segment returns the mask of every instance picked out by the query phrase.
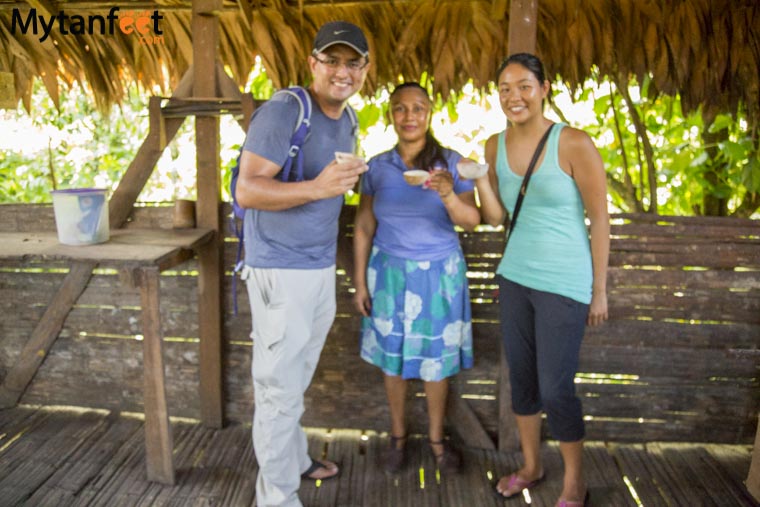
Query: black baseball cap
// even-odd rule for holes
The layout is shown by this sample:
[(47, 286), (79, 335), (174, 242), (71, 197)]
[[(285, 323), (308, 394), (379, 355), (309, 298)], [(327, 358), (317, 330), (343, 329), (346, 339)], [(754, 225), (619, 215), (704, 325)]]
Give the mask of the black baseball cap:
[(366, 38), (362, 30), (357, 26), (351, 23), (344, 21), (332, 21), (324, 24), (319, 30), (315, 38), (313, 49), (314, 54), (322, 52), (329, 47), (336, 44), (343, 44), (352, 48), (365, 58), (368, 55), (369, 49)]

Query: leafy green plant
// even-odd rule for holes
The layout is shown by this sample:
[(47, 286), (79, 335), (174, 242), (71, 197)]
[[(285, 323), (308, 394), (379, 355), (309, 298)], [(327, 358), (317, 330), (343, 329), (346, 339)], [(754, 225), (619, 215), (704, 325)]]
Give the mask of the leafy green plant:
[[(593, 100), (593, 108), (598, 123), (583, 127), (596, 141), (606, 167), (612, 204), (623, 211), (681, 215), (695, 214), (749, 216), (756, 212), (760, 206), (757, 132), (749, 129), (747, 120), (741, 114), (736, 118), (719, 114), (711, 124), (705, 125), (702, 111), (683, 114), (679, 96), (651, 96), (648, 79), (640, 83), (633, 79), (624, 86), (603, 78), (595, 89), (588, 87), (578, 95), (577, 100)], [(721, 206), (711, 205), (716, 200), (720, 200)]]

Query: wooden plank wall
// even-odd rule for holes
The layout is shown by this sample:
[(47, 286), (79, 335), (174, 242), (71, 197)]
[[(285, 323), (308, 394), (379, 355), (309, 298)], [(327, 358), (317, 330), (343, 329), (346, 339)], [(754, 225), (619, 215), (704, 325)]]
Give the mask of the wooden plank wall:
[[(754, 220), (616, 215), (612, 219), (612, 248), (609, 275), (610, 322), (586, 332), (577, 384), (587, 418), (587, 438), (618, 441), (697, 441), (752, 444), (760, 402), (760, 224)], [(121, 287), (114, 272), (98, 269), (64, 324), (62, 332), (24, 396), (21, 403), (78, 405), (142, 412), (142, 390), (139, 293)], [(339, 258), (338, 315), (307, 398), (304, 425), (385, 431), (389, 424), (380, 373), (358, 357), (359, 320), (352, 307), (346, 255)], [(503, 249), (503, 232), (486, 230), (461, 235), (469, 266), (473, 306), (476, 367), (457, 376), (455, 386), (492, 436), (496, 433), (499, 348), (498, 318), (493, 273)], [(190, 261), (161, 276), (161, 310), (164, 327), (169, 408), (171, 415), (199, 418), (198, 370), (197, 263)], [(66, 275), (65, 263), (0, 262), (0, 378), (5, 378), (57, 287)], [(225, 247), (223, 295), (226, 310), (223, 321), (225, 410), (227, 420), (248, 421), (252, 412), (250, 315), (244, 283), (238, 283), (239, 315), (232, 315), (230, 267), (234, 264), (236, 243), (231, 236)], [(52, 210), (49, 206), (0, 205), (0, 231), (54, 230)], [(136, 208), (129, 227), (171, 227), (171, 206)], [(412, 383), (410, 410), (411, 431), (424, 432), (426, 420), (420, 383)], [(347, 213), (342, 226), (343, 245), (350, 244), (351, 220)]]

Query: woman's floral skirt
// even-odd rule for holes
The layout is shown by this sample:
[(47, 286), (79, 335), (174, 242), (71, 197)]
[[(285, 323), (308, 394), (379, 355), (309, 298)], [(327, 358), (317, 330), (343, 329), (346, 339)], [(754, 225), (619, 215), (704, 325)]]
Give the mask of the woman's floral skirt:
[(400, 376), (405, 379), (419, 378), (425, 381), (439, 381), (473, 365), (471, 311), (465, 261), (461, 249), (452, 252), (447, 258), (436, 261), (414, 261), (388, 255), (373, 247), (367, 271), (367, 282), (372, 304), (371, 316), (362, 319), (361, 358), (379, 367), (388, 375)]

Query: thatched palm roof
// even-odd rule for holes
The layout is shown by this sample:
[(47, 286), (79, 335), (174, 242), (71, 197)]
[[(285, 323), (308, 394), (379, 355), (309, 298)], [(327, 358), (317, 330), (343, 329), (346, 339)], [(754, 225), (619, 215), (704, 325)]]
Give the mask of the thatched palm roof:
[[(573, 86), (581, 86), (597, 66), (601, 74), (619, 77), (652, 75), (655, 91), (670, 94), (680, 92), (687, 112), (703, 104), (708, 111), (735, 111), (740, 102), (746, 106), (749, 118), (758, 118), (760, 111), (760, 2), (751, 0), (539, 0), (537, 48), (550, 70)], [(258, 54), (277, 87), (308, 78), (305, 59), (317, 28), (325, 21), (344, 18), (364, 27), (370, 39), (372, 64), (365, 94), (402, 78), (417, 79), (425, 70), (433, 77), (436, 90), (446, 96), (472, 79), (476, 87), (484, 87), (493, 79), (495, 68), (506, 53), (509, 7), (508, 0), (350, 0), (225, 0), (221, 13), (221, 59), (242, 86)], [(162, 86), (165, 91), (175, 85), (192, 61), (191, 0), (124, 1), (120, 6), (122, 13), (130, 9), (160, 11), (163, 44), (143, 45), (135, 34), (91, 35), (61, 35), (54, 30), (45, 42), (39, 42), (40, 35), (11, 34), (13, 8), (28, 12), (29, 7), (72, 15), (107, 15), (111, 2), (34, 0), (27, 2), (0, 0), (0, 71), (13, 71), (17, 95), (28, 105), (33, 77), (40, 76), (55, 99), (59, 82), (87, 81), (101, 105), (121, 100), (127, 82), (135, 80), (148, 87)]]

